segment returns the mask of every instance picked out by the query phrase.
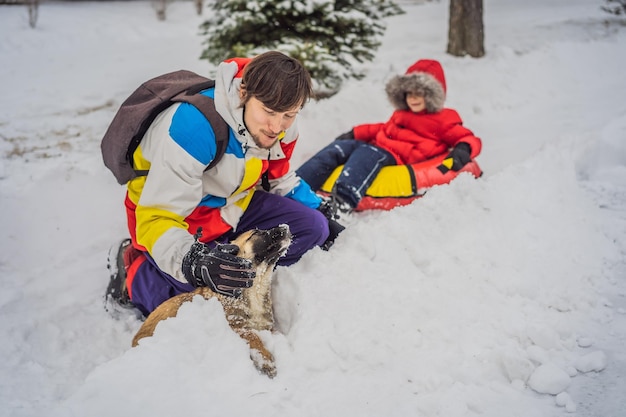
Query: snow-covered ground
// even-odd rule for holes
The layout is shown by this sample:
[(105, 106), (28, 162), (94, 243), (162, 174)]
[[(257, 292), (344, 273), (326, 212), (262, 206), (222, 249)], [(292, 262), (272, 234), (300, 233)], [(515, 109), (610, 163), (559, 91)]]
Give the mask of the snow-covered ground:
[(448, 75), (448, 106), (457, 109), (470, 129), (483, 139), (483, 152), (478, 159), (486, 174), (477, 181), (465, 175), (409, 206), (390, 211), (358, 214), (330, 251), (313, 250), (294, 266), (276, 270), (274, 294), (278, 332), (262, 335), (277, 359), (278, 375), (273, 381), (257, 373), (248, 357), (247, 345), (229, 329), (216, 302), (192, 302), (158, 328), (154, 337), (131, 349), (130, 342), (141, 321), (129, 313), (114, 318), (102, 308), (102, 298), (108, 279), (106, 256), (110, 244), (127, 234), (122, 203), (124, 192), (100, 161), (99, 141), (121, 101), (144, 79), (183, 67), (206, 75), (213, 67), (197, 59), (203, 46), (192, 2), (171, 4), (166, 22), (157, 22), (150, 2), (42, 3), (36, 29), (29, 28), (26, 7), (0, 6), (0, 237), (0, 416), (358, 416), (621, 417), (626, 415), (626, 129), (626, 25), (601, 10), (600, 0), (485, 0), (486, 57), (479, 59), (446, 56), (448, 2), (402, 3), (407, 14), (388, 19), (388, 31), (365, 80), (348, 82), (340, 93), (328, 100), (309, 103), (300, 116), (301, 139), (295, 155), (295, 166), (354, 124), (385, 121), (392, 112), (384, 94), (384, 82), (420, 58), (440, 59)]

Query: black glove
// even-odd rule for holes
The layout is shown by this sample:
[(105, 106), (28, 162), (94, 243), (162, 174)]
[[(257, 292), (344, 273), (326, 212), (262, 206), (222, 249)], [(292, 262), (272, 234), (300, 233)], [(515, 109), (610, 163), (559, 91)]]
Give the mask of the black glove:
[(345, 230), (345, 226), (342, 225), (335, 220), (330, 219), (328, 220), (329, 230), (329, 235), (325, 242), (321, 246), (322, 250), (328, 251), (330, 247), (334, 244), (334, 242), (340, 233)]
[(348, 132), (346, 132), (342, 134), (335, 138), (335, 140), (353, 139), (355, 138), (353, 129), (352, 129)]
[(345, 230), (345, 226), (342, 225), (335, 220), (337, 216), (336, 211), (336, 207), (327, 200), (323, 200), (318, 209), (323, 215), (327, 218), (329, 227), (329, 235), (327, 239), (321, 246), (322, 249), (327, 251), (333, 245), (335, 240), (342, 231)]
[(227, 244), (219, 244), (213, 249), (202, 243), (196, 241), (185, 256), (182, 263), (182, 270), (188, 282), (195, 287), (207, 286), (217, 293), (235, 297), (240, 297), (242, 288), (248, 288), (252, 286), (256, 273), (250, 260), (236, 256), (239, 250), (239, 246)]
[(329, 221), (338, 218), (337, 213), (337, 209), (336, 205), (331, 203), (330, 199), (323, 199), (317, 210), (321, 212)]
[(450, 170), (457, 171), (461, 170), (465, 165), (471, 161), (470, 154), (471, 156), (471, 149), (470, 145), (464, 142), (460, 142), (451, 151), (437, 168), (444, 174)]

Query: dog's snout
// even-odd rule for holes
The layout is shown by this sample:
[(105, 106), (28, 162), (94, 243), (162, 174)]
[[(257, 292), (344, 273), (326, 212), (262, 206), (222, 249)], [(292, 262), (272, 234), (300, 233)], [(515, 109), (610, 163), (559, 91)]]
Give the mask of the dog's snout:
[(269, 235), (272, 240), (291, 239), (291, 235), (290, 230), (288, 225), (280, 225), (278, 226), (273, 228), (268, 231)]

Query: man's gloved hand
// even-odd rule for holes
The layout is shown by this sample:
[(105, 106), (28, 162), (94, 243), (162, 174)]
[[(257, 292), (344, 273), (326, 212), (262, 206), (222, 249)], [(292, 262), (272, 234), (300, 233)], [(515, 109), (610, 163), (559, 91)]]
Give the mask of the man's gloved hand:
[(450, 170), (457, 171), (461, 170), (465, 165), (471, 161), (470, 154), (471, 156), (471, 149), (470, 145), (464, 142), (460, 142), (451, 151), (437, 168), (444, 174)]
[(215, 292), (229, 296), (237, 297), (241, 296), (241, 289), (251, 287), (256, 274), (251, 261), (237, 256), (239, 249), (236, 245), (224, 244), (219, 244), (213, 249), (202, 243), (196, 241), (185, 256), (182, 263), (182, 270), (188, 282), (195, 287), (208, 286)]
[(328, 200), (323, 200), (317, 210), (319, 211), (327, 218), (329, 227), (329, 235), (327, 239), (321, 246), (322, 249), (327, 251), (333, 244), (335, 240), (342, 231), (345, 230), (345, 227), (335, 220), (337, 218), (336, 207)]
[(329, 220), (334, 220), (338, 218), (337, 213), (337, 209), (336, 205), (332, 204), (330, 200), (328, 199), (324, 199), (323, 197), (322, 201), (317, 209), (319, 211)]
[(330, 247), (334, 244), (334, 242), (340, 233), (345, 230), (345, 226), (342, 225), (335, 220), (330, 219), (328, 220), (329, 228), (329, 235), (325, 242), (321, 246), (322, 250), (328, 251)]
[(354, 139), (354, 131), (352, 128), (351, 130), (342, 134), (335, 138), (335, 140), (341, 140), (350, 139)]

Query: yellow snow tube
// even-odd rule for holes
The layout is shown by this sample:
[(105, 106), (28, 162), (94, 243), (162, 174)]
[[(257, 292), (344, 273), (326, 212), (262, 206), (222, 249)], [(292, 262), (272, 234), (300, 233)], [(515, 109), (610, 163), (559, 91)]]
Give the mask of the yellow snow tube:
[[(438, 168), (447, 155), (441, 155), (428, 160), (414, 164), (386, 166), (382, 168), (357, 207), (357, 211), (372, 209), (384, 209), (388, 210), (394, 207), (408, 204), (425, 193), (428, 188), (448, 183), (454, 179), (462, 172), (469, 172), (477, 178), (483, 174), (476, 161), (471, 161), (458, 171), (449, 170), (443, 174)], [(331, 192), (335, 182), (343, 169), (343, 165), (336, 168), (322, 186), (320, 191), (327, 194)]]

